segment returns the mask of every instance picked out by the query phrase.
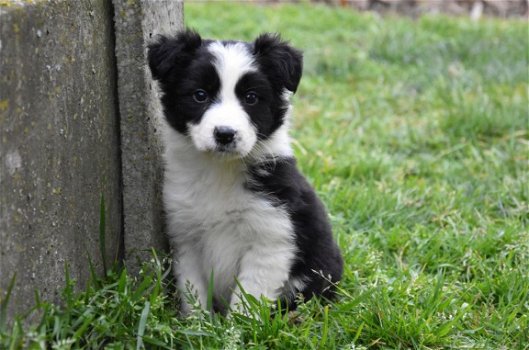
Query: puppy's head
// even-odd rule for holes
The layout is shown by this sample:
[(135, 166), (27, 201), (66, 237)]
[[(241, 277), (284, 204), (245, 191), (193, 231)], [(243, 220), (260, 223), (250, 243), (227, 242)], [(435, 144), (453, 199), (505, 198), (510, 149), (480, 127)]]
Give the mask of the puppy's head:
[(289, 96), (296, 91), (302, 72), (302, 54), (281, 40), (279, 36), (270, 34), (263, 34), (250, 43), (234, 41), (223, 41), (203, 40), (195, 31), (185, 30), (172, 37), (160, 36), (157, 42), (148, 46), (148, 63), (154, 79), (158, 80), (163, 94), (162, 103), (168, 124), (181, 133), (189, 136), (196, 148), (200, 151), (231, 155), (237, 157), (243, 157), (249, 154), (259, 140), (267, 139), (282, 125), (289, 106)]

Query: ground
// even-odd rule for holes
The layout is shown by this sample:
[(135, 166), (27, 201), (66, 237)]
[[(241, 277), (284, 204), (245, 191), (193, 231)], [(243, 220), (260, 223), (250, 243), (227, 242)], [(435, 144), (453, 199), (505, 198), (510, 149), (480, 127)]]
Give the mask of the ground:
[(43, 322), (32, 330), (19, 324), (9, 328), (0, 320), (0, 345), (66, 348), (146, 348), (359, 349), (529, 349), (529, 318), (528, 95), (527, 22), (485, 19), (473, 23), (465, 18), (423, 17), (418, 20), (357, 13), (350, 9), (303, 5), (277, 5), (268, 7), (223, 3), (186, 3), (185, 14), (187, 25), (198, 30), (204, 37), (250, 39), (264, 31), (277, 31), (305, 53), (305, 71), (295, 102), (293, 129), (294, 148), (301, 167), (326, 204), (345, 260), (345, 271), (337, 300), (329, 305), (317, 299), (305, 304), (294, 314), (270, 314), (269, 306), (251, 302), (252, 319), (236, 313), (230, 320), (198, 312), (188, 320), (178, 318), (166, 266), (154, 257), (137, 280), (124, 272), (110, 272), (108, 278), (94, 278), (89, 289), (79, 294), (66, 287), (63, 306), (38, 303)]

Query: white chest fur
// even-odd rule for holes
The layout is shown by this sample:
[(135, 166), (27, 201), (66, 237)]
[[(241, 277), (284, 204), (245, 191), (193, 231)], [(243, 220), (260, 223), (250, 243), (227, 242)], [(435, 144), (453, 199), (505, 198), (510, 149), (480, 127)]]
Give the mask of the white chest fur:
[(280, 206), (275, 206), (267, 199), (245, 189), (246, 176), (244, 164), (239, 161), (222, 161), (215, 157), (195, 150), (186, 143), (185, 136), (172, 133), (166, 137), (166, 171), (164, 187), (164, 200), (168, 224), (168, 232), (176, 261), (175, 268), (181, 289), (191, 288), (204, 306), (210, 275), (214, 275), (214, 290), (216, 297), (234, 303), (238, 296), (231, 298), (236, 278), (247, 292), (257, 297), (264, 296), (274, 300), (287, 281), (295, 250), (292, 224), (286, 211)]

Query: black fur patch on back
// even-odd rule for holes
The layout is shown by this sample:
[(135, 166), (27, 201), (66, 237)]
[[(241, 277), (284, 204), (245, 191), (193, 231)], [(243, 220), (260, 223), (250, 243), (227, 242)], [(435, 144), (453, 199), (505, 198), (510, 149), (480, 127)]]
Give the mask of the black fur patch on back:
[[(305, 282), (305, 287), (301, 292), (306, 300), (317, 294), (330, 299), (333, 294), (332, 283), (336, 283), (341, 279), (343, 267), (343, 261), (338, 247), (333, 238), (331, 226), (324, 206), (315, 193), (313, 189), (296, 167), (296, 162), (294, 158), (277, 158), (264, 163), (260, 163), (249, 170), (251, 180), (248, 184), (248, 189), (261, 194), (267, 198), (284, 206), (289, 214), (293, 224), (298, 253), (290, 272), (290, 278), (297, 278)], [(292, 308), (294, 300), (287, 300)]]

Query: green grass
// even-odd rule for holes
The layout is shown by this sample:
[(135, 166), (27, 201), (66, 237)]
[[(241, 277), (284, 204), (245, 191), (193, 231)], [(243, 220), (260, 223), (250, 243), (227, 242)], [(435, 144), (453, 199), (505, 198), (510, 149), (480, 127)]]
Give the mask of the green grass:
[(303, 170), (326, 203), (346, 262), (339, 300), (329, 306), (314, 300), (301, 306), (297, 314), (271, 316), (268, 306), (252, 302), (253, 319), (238, 314), (229, 320), (199, 312), (189, 319), (178, 318), (167, 268), (156, 259), (146, 264), (138, 279), (114, 270), (105, 278), (95, 278), (84, 293), (74, 293), (70, 282), (65, 290), (63, 307), (38, 301), (41, 323), (29, 329), (16, 322), (13, 328), (0, 325), (0, 347), (69, 348), (125, 348), (378, 349), (529, 349), (529, 326), (528, 87), (527, 22), (485, 19), (476, 23), (463, 18), (424, 17), (419, 20), (363, 14), (337, 8), (285, 5), (264, 8), (224, 2), (185, 4), (186, 24), (197, 29), (206, 37), (250, 40), (262, 31), (278, 31), (306, 53), (304, 76), (294, 103), (294, 148)]

